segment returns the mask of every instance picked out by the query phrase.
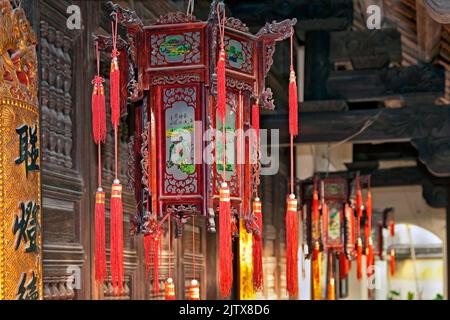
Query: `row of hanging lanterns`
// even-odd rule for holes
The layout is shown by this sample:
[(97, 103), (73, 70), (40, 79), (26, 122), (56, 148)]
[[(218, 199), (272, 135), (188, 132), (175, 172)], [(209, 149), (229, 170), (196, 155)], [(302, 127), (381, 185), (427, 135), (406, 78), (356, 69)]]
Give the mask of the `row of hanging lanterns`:
[[(321, 179), (315, 177), (303, 182), (301, 190), (303, 204), (301, 209), (302, 231), (302, 256), (311, 259), (312, 267), (312, 297), (316, 300), (321, 300), (323, 296), (322, 288), (323, 278), (323, 254), (327, 257), (326, 261), (328, 265), (327, 286), (327, 299), (334, 300), (336, 296), (335, 275), (333, 268), (333, 262), (336, 256), (339, 262), (339, 279), (345, 279), (348, 275), (353, 260), (356, 264), (356, 275), (359, 282), (362, 278), (365, 271), (368, 278), (374, 274), (375, 250), (373, 242), (374, 231), (372, 222), (373, 218), (372, 195), (370, 181), (370, 176), (361, 176), (357, 173), (349, 179), (341, 177), (329, 177)], [(390, 264), (391, 276), (395, 271), (395, 253), (393, 244), (394, 230), (394, 220), (392, 215), (379, 220), (377, 224), (380, 228), (378, 232), (379, 243), (377, 249), (380, 259), (384, 259), (382, 242), (383, 236), (382, 230), (388, 223), (390, 235)], [(366, 271), (363, 270), (363, 255), (366, 259)], [(365, 193), (362, 186), (361, 180), (365, 181)]]

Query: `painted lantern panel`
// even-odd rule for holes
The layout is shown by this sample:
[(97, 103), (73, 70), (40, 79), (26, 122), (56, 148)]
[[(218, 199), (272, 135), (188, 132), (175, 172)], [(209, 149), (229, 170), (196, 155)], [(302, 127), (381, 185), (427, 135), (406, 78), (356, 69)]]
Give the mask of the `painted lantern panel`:
[(326, 228), (326, 246), (334, 248), (341, 248), (343, 244), (342, 241), (342, 223), (343, 215), (344, 203), (346, 196), (346, 192), (345, 181), (336, 180), (338, 181), (325, 181), (325, 197), (328, 208), (328, 217), (326, 217), (327, 224)]
[(227, 108), (225, 124), (225, 171), (224, 168), (223, 143), (223, 125), (220, 119), (216, 116), (216, 158), (215, 167), (217, 176), (221, 178), (216, 180), (216, 190), (219, 190), (224, 172), (225, 172), (226, 180), (229, 184), (230, 190), (232, 196), (239, 196), (239, 190), (237, 180), (237, 151), (236, 130), (239, 129), (239, 125), (237, 121), (237, 113), (239, 97), (238, 93), (231, 90), (227, 90)]
[(253, 43), (249, 41), (242, 40), (225, 35), (224, 40), (225, 46), (226, 60), (226, 64), (227, 68), (235, 69), (248, 74), (253, 74)]
[(152, 47), (151, 56), (151, 67), (159, 67), (169, 65), (177, 65), (200, 64), (202, 60), (200, 47), (201, 47), (201, 31), (189, 31), (187, 32), (181, 32), (176, 34), (162, 33), (153, 33), (150, 37), (151, 49)]
[(163, 106), (162, 119), (165, 148), (162, 153), (164, 169), (163, 180), (163, 193), (167, 195), (195, 195), (200, 193), (200, 171), (198, 167), (195, 163), (195, 154), (196, 150), (195, 141), (195, 121), (197, 120), (199, 95), (198, 86), (180, 86), (178, 87), (163, 87), (162, 92)]

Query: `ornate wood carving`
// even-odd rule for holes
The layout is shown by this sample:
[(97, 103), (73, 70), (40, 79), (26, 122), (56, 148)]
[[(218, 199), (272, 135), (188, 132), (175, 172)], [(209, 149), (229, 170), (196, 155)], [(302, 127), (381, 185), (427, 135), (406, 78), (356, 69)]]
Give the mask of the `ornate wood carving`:
[(183, 84), (200, 81), (200, 76), (201, 75), (192, 73), (192, 74), (187, 73), (185, 74), (176, 74), (165, 76), (154, 76), (152, 79), (152, 85), (158, 86), (159, 85)]
[(426, 7), (427, 11), (433, 19), (442, 24), (449, 24), (450, 22), (450, 3), (446, 0), (424, 0), (424, 3)]
[(164, 15), (161, 15), (157, 20), (155, 24), (159, 25), (168, 24), (175, 24), (180, 23), (193, 22), (197, 21), (196, 17), (193, 15), (187, 15), (186, 13), (182, 12), (171, 12)]
[(72, 95), (72, 63), (71, 52), (72, 40), (61, 32), (48, 24), (47, 21), (43, 20), (40, 27), (41, 59), (41, 76), (40, 88), (41, 92), (42, 128), (42, 157), (43, 163), (51, 163), (55, 165), (67, 168), (73, 168), (72, 152), (73, 140), (71, 112), (73, 100)]
[(243, 23), (240, 19), (233, 17), (228, 17), (225, 22), (226, 27), (227, 27), (244, 32), (249, 32), (249, 28), (247, 27), (245, 23)]

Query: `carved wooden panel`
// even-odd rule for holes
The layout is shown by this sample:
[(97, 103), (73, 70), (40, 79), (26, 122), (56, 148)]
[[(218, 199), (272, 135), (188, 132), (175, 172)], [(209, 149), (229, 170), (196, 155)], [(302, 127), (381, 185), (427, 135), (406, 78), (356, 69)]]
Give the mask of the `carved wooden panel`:
[(83, 64), (81, 60), (82, 40), (78, 33), (70, 32), (66, 26), (66, 9), (68, 4), (63, 1), (34, 2), (36, 7), (34, 11), (38, 13), (36, 27), (39, 37), (40, 94), (41, 116), (41, 149), (43, 169), (42, 193), (43, 197), (43, 274), (45, 299), (66, 299), (81, 298), (90, 292), (90, 286), (82, 281), (88, 249), (80, 231), (85, 227), (83, 220), (89, 210), (85, 199), (91, 196), (84, 193), (86, 181), (82, 171), (83, 165), (80, 156), (84, 151), (85, 145), (83, 136), (78, 133), (73, 124), (87, 116), (79, 106), (84, 99), (83, 84), (77, 77)]

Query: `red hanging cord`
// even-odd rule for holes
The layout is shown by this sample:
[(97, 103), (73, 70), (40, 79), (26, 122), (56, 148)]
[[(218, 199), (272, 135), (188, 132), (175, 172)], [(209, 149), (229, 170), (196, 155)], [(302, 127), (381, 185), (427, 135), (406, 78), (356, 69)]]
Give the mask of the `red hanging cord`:
[(169, 266), (168, 271), (168, 278), (171, 278), (171, 219), (170, 214), (169, 212), (168, 223), (168, 262)]
[(291, 28), (291, 68), (289, 90), (289, 122), (290, 144), (290, 193), (287, 200), (286, 221), (286, 284), (288, 293), (291, 297), (296, 298), (298, 294), (298, 224), (297, 201), (295, 198), (294, 189), (294, 136), (298, 135), (297, 112), (297, 101), (295, 79), (295, 73), (293, 69), (293, 28)]
[(115, 178), (113, 182), (111, 190), (110, 213), (110, 252), (112, 285), (116, 294), (120, 294), (123, 286), (124, 267), (123, 256), (123, 215), (122, 192), (122, 187), (118, 178), (118, 128), (120, 117), (120, 74), (118, 60), (117, 58), (119, 54), (117, 47), (118, 18), (116, 12), (115, 21), (115, 25), (112, 21), (112, 35), (113, 45), (110, 75), (110, 94), (111, 116), (111, 120), (114, 130), (114, 143), (115, 149), (114, 153), (115, 159)]
[(106, 133), (106, 118), (105, 99), (103, 83), (104, 79), (100, 75), (100, 57), (98, 43), (96, 43), (97, 74), (92, 81), (93, 86), (92, 99), (92, 123), (93, 137), (94, 141), (97, 145), (98, 165), (98, 187), (96, 192), (96, 196), (94, 212), (95, 236), (95, 278), (97, 282), (102, 283), (107, 273), (106, 266), (106, 251), (105, 228), (105, 194), (102, 188), (102, 177), (101, 142), (105, 143)]
[(230, 190), (226, 181), (226, 86), (225, 63), (224, 37), (225, 29), (225, 9), (221, 18), (220, 6), (222, 5), (218, 2), (217, 9), (218, 24), (220, 40), (220, 51), (217, 66), (217, 114), (222, 123), (222, 152), (223, 174), (223, 180), (219, 192), (219, 253), (220, 257), (219, 272), (219, 283), (222, 297), (226, 297), (230, 295), (233, 281), (233, 267), (232, 263), (233, 257), (231, 239), (231, 207)]

